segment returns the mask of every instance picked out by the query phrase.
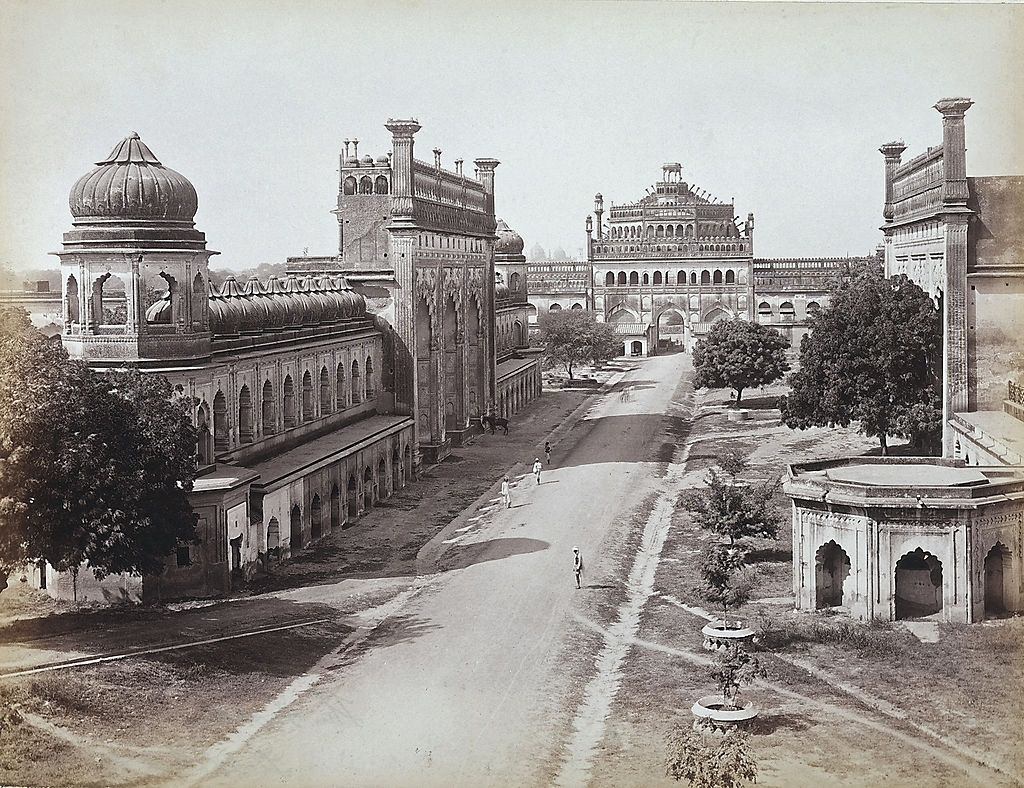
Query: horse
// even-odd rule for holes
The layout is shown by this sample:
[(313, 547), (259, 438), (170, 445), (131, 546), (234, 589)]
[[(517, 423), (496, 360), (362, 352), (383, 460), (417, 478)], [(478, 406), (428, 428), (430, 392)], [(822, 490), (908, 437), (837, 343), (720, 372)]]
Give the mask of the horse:
[(489, 427), (491, 435), (495, 434), (495, 427), (503, 428), (503, 434), (508, 436), (509, 430), (509, 420), (504, 418), (486, 415), (481, 418), (482, 426)]

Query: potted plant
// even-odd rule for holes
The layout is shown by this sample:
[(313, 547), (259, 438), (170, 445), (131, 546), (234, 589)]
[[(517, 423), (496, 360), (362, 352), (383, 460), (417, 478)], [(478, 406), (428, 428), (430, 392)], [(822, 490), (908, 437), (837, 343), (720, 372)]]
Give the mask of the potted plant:
[(745, 565), (746, 548), (724, 544), (715, 544), (705, 550), (702, 556), (701, 566), (702, 594), (708, 601), (717, 603), (722, 607), (723, 617), (702, 627), (704, 649), (717, 650), (733, 645), (746, 645), (752, 642), (755, 633), (738, 620), (728, 618), (729, 611), (742, 605), (749, 599), (753, 584), (753, 570)]
[(732, 645), (719, 652), (719, 665), (712, 673), (718, 685), (719, 693), (699, 698), (691, 708), (694, 719), (694, 728), (698, 730), (727, 730), (748, 723), (757, 716), (758, 710), (750, 701), (742, 705), (738, 698), (740, 688), (750, 684), (758, 678), (764, 678), (768, 675), (757, 658), (740, 645)]

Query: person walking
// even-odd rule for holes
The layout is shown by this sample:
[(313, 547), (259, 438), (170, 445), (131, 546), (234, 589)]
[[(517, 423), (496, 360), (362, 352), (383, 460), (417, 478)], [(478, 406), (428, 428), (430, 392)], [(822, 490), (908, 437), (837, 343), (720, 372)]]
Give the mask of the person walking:
[(581, 575), (583, 571), (583, 559), (578, 547), (573, 547), (574, 559), (574, 575), (577, 589), (581, 589)]
[(538, 457), (536, 458), (533, 466), (533, 470), (538, 486), (541, 482), (541, 471), (543, 467)]
[(546, 456), (546, 464), (550, 466), (551, 458), (551, 449), (550, 444), (547, 440), (544, 445), (544, 452)]
[(503, 479), (501, 487), (501, 497), (506, 508), (512, 508), (509, 478), (510, 477), (506, 476)]

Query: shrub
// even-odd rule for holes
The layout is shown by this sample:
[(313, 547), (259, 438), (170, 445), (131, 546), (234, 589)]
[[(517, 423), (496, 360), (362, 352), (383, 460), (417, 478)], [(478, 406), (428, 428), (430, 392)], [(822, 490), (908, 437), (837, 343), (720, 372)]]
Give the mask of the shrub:
[(669, 755), (666, 762), (666, 775), (676, 780), (686, 779), (695, 788), (734, 788), (750, 782), (756, 782), (757, 765), (748, 750), (747, 737), (734, 731), (720, 737), (709, 738), (687, 726), (677, 726), (669, 736)]

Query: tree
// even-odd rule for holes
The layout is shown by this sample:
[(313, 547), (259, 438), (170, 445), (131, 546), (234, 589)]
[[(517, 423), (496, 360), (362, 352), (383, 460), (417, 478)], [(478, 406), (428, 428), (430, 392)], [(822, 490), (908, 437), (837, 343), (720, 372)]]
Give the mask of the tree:
[(694, 388), (732, 388), (736, 393), (736, 405), (740, 404), (744, 388), (765, 386), (780, 379), (790, 369), (786, 354), (790, 342), (777, 331), (764, 325), (736, 318), (715, 323), (707, 336), (696, 343), (693, 358), (695, 373)]
[(721, 544), (713, 544), (706, 548), (701, 555), (700, 572), (701, 579), (700, 594), (709, 602), (720, 605), (726, 614), (732, 609), (738, 608), (748, 601), (754, 584), (753, 570), (745, 565), (747, 550), (742, 547), (733, 547)]
[(191, 424), (189, 407), (164, 378), (132, 370), (99, 374), (68, 358), (62, 346), (37, 335), (0, 336), (0, 541), (0, 577), (24, 563), (45, 560), (60, 571), (76, 570), (85, 561), (98, 576), (123, 572), (153, 574), (162, 571), (164, 558), (181, 542), (195, 541), (195, 518), (187, 499), (195, 474), (194, 453), (197, 435)]
[(598, 322), (593, 313), (582, 310), (563, 310), (540, 315), (538, 322), (541, 340), (545, 346), (547, 360), (552, 363), (565, 365), (569, 378), (573, 379), (573, 367), (578, 364), (599, 364), (621, 354), (622, 345), (611, 324)]
[(716, 682), (724, 703), (734, 709), (739, 708), (737, 701), (738, 693), (740, 688), (753, 683), (757, 678), (767, 678), (767, 672), (756, 656), (749, 653), (743, 646), (737, 644), (729, 646), (719, 652), (719, 664), (711, 673)]
[(701, 528), (728, 539), (730, 547), (751, 537), (776, 538), (778, 530), (778, 517), (771, 503), (779, 488), (779, 480), (774, 478), (760, 483), (743, 482), (738, 477), (748, 467), (744, 455), (732, 450), (720, 458), (719, 467), (710, 467), (704, 477), (705, 488), (685, 492), (679, 500)]
[(669, 754), (666, 764), (666, 775), (676, 780), (686, 779), (693, 788), (736, 788), (748, 783), (756, 783), (757, 765), (749, 752), (746, 736), (735, 731), (728, 732), (723, 736), (707, 736), (689, 726), (677, 726), (670, 735)]
[(940, 316), (930, 297), (917, 285), (903, 275), (886, 278), (876, 271), (867, 269), (835, 291), (828, 306), (811, 319), (809, 332), (800, 343), (800, 369), (789, 377), (791, 392), (782, 402), (783, 423), (792, 428), (804, 429), (813, 426), (848, 426), (855, 421), (863, 434), (878, 437), (883, 456), (888, 451), (887, 436), (903, 437), (920, 446), (934, 447), (941, 431), (940, 358), (942, 332)]

